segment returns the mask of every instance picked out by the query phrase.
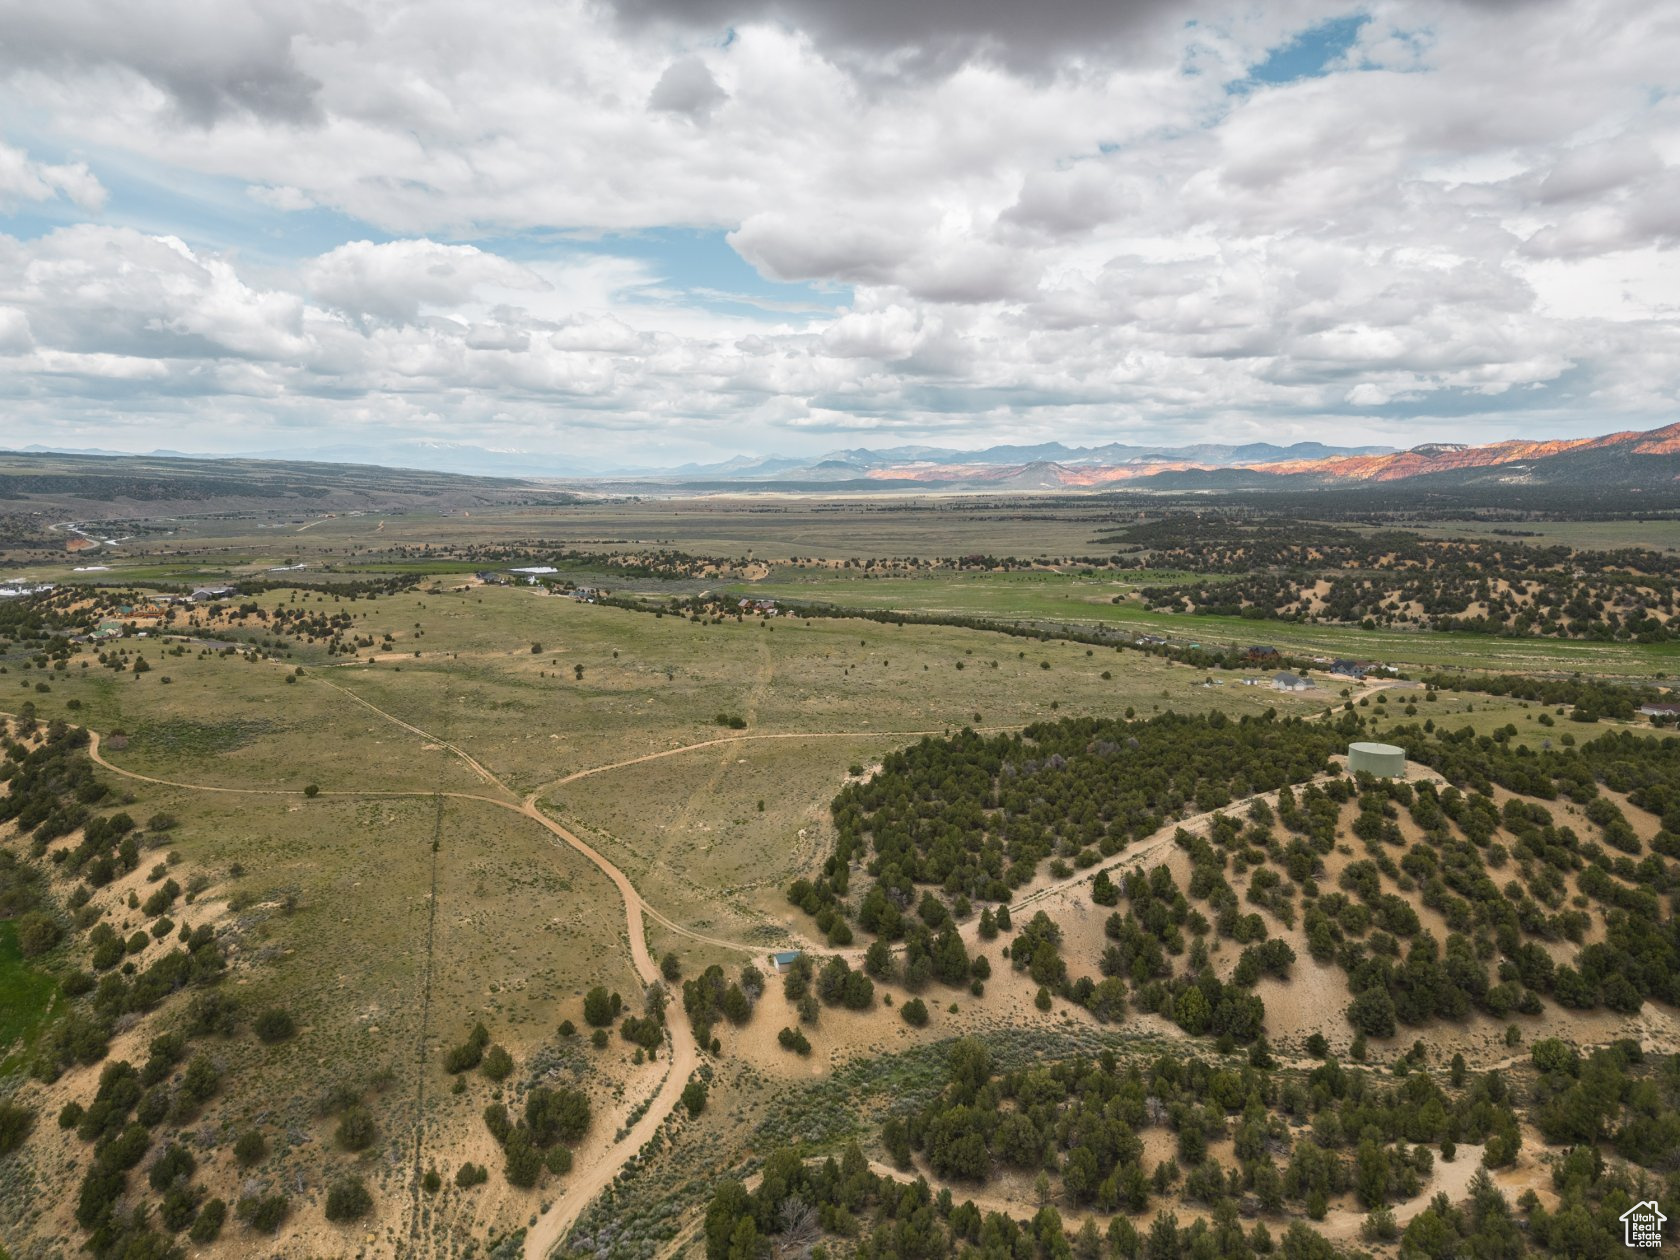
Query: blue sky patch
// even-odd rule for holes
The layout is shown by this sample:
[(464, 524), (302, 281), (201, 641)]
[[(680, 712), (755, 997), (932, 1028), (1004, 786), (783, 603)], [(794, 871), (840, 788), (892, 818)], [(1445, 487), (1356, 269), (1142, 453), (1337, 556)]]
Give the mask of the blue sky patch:
[[(852, 301), (850, 286), (819, 286), (803, 282), (785, 283), (764, 278), (729, 245), (726, 230), (662, 227), (633, 233), (611, 234), (585, 239), (555, 233), (537, 232), (465, 241), (515, 261), (535, 262), (586, 254), (602, 255), (639, 260), (662, 279), (661, 294), (643, 297), (669, 304), (673, 299), (703, 309), (777, 319), (790, 314), (837, 311)], [(633, 290), (623, 296), (636, 301)]]
[(1355, 14), (1328, 21), (1299, 33), (1287, 43), (1271, 49), (1266, 59), (1252, 68), (1247, 80), (1233, 86), (1233, 90), (1244, 90), (1255, 84), (1283, 84), (1307, 78), (1322, 77), (1329, 73), (1329, 66), (1353, 47), (1362, 28), (1370, 19), (1366, 14)]

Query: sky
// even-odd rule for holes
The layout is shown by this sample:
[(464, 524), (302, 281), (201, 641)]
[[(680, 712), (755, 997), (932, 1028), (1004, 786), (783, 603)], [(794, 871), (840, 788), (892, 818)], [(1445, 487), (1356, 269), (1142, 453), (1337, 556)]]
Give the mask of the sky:
[(0, 0), (0, 446), (309, 454), (458, 443), (581, 470), (912, 444), (1258, 441), (1390, 444), (1587, 435), (1680, 420), (1680, 7), (1641, 0), (1206, 0), (500, 0), (495, 6), (438, 0)]

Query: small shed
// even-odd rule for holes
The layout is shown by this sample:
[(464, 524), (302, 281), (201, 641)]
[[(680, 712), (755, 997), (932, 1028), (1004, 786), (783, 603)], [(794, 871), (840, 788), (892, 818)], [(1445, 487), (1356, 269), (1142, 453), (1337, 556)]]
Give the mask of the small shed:
[(1405, 774), (1406, 759), (1404, 750), (1396, 746), (1373, 742), (1355, 742), (1349, 745), (1347, 766), (1350, 772), (1364, 772), (1378, 777), (1391, 778), (1403, 778)]
[(802, 951), (796, 950), (788, 950), (774, 953), (770, 956), (770, 963), (771, 971), (775, 974), (784, 974), (792, 969), (797, 962), (802, 956)]

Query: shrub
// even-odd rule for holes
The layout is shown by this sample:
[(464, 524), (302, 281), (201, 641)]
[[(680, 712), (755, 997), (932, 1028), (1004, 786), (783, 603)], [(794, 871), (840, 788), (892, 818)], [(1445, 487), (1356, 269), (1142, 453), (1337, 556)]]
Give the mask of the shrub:
[(253, 1022), (253, 1028), (257, 1036), (267, 1044), (276, 1044), (287, 1040), (295, 1034), (295, 1026), (292, 1016), (285, 1010), (278, 1008), (269, 1008), (258, 1014)]
[(583, 1012), (585, 1020), (593, 1027), (604, 1028), (611, 1024), (615, 1013), (607, 990), (602, 986), (594, 986), (585, 996)]
[(244, 1168), (249, 1168), (261, 1162), (266, 1156), (268, 1149), (266, 1140), (260, 1131), (253, 1129), (241, 1134), (234, 1144), (234, 1156), (239, 1165)]
[(221, 1074), (214, 1064), (206, 1055), (198, 1054), (189, 1063), (183, 1075), (182, 1090), (185, 1095), (198, 1102), (205, 1102), (215, 1095), (219, 1087)]
[(784, 1027), (778, 1034), (778, 1042), (783, 1049), (793, 1051), (802, 1056), (810, 1055), (811, 1049), (811, 1044), (800, 1029)]
[(470, 1040), (452, 1048), (447, 1052), (444, 1062), (445, 1071), (450, 1074), (456, 1074), (470, 1070), (478, 1066), (482, 1060), (483, 1054), (482, 1048), (474, 1041)]
[(262, 1233), (275, 1234), (289, 1213), (289, 1201), (283, 1193), (263, 1196), (252, 1195), (241, 1198), (236, 1205), (235, 1213), (248, 1228)]
[(454, 1180), (458, 1188), (468, 1188), (485, 1183), (488, 1179), (488, 1171), (484, 1166), (466, 1162), (458, 1171)]
[(10, 1102), (0, 1102), (0, 1157), (17, 1150), (33, 1129), (35, 1118), (33, 1110)]
[(908, 1024), (914, 1027), (923, 1027), (927, 1024), (929, 1016), (925, 1003), (919, 998), (912, 998), (900, 1007), (901, 1018)]
[(179, 886), (172, 878), (149, 894), (141, 907), (142, 912), (149, 917), (155, 917), (168, 911), (180, 893)]
[(197, 993), (189, 1004), (187, 1014), (187, 1031), (194, 1036), (203, 1036), (214, 1033), (230, 1037), (238, 1027), (238, 1003), (232, 996), (215, 990)]
[(530, 1188), (535, 1186), (543, 1168), (542, 1155), (533, 1144), (529, 1131), (521, 1125), (509, 1133), (505, 1148), (505, 1171), (508, 1183), (518, 1188)]
[(184, 1183), (191, 1178), (197, 1167), (197, 1161), (187, 1149), (178, 1143), (170, 1143), (148, 1170), (148, 1183), (154, 1191), (162, 1194), (178, 1182)]
[(371, 1114), (359, 1104), (346, 1109), (335, 1133), (335, 1140), (342, 1149), (353, 1152), (367, 1149), (374, 1141), (377, 1134), (377, 1128)]
[(1368, 1036), (1387, 1037), (1394, 1035), (1396, 1029), (1394, 1005), (1386, 988), (1378, 986), (1367, 990), (1356, 997), (1347, 1009), (1347, 1018), (1356, 1030)]
[(339, 1222), (353, 1220), (365, 1215), (372, 1207), (372, 1198), (361, 1178), (353, 1175), (347, 1175), (335, 1181), (329, 1189), (325, 1209), (326, 1218), (330, 1221)]
[(212, 1198), (201, 1209), (189, 1232), (189, 1237), (194, 1243), (206, 1244), (215, 1241), (219, 1236), (226, 1217), (226, 1204), (221, 1198)]
[(18, 945), (23, 957), (34, 958), (46, 953), (58, 945), (63, 937), (63, 930), (57, 921), (43, 912), (32, 910), (19, 916), (16, 923)]
[(505, 1081), (514, 1071), (514, 1064), (509, 1052), (499, 1045), (492, 1045), (485, 1056), (480, 1070), (489, 1079), (496, 1082)]
[(1399, 1228), (1392, 1210), (1385, 1205), (1372, 1210), (1361, 1225), (1360, 1237), (1366, 1242), (1375, 1243), (1392, 1241), (1399, 1235)]
[(686, 1085), (681, 1096), (683, 1104), (687, 1109), (691, 1118), (700, 1115), (704, 1109), (707, 1101), (707, 1087), (704, 1081), (698, 1080), (693, 1080)]
[(587, 1095), (575, 1089), (537, 1086), (526, 1097), (525, 1122), (536, 1145), (545, 1149), (557, 1142), (573, 1143), (581, 1139), (589, 1129), (592, 1119), (590, 1106)]

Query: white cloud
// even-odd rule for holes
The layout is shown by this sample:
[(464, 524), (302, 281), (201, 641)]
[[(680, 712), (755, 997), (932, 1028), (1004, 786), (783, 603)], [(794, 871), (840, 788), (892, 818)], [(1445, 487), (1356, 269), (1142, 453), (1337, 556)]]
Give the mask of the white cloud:
[(827, 354), (842, 358), (872, 358), (882, 360), (900, 360), (908, 358), (922, 340), (921, 320), (916, 312), (904, 306), (895, 305), (882, 310), (872, 311), (855, 310), (844, 314), (829, 325), (822, 335), (822, 345)]
[(315, 260), (306, 271), (305, 282), (310, 292), (325, 304), (349, 315), (398, 322), (412, 322), (424, 307), (454, 307), (464, 304), (485, 288), (535, 290), (546, 287), (541, 279), (524, 268), (469, 245), (444, 245), (429, 240), (408, 240), (379, 244), (361, 240), (342, 245)]
[(297, 188), (282, 186), (255, 185), (248, 188), (247, 193), (252, 199), (262, 205), (284, 212), (298, 212), (315, 208), (316, 203), (307, 195)]
[[(617, 21), (586, 0), (467, 9), (453, 0), (267, 6), (150, 0), (104, 15), (88, 0), (43, 7), (1, 0), (0, 103), (33, 110), (53, 151), (115, 154), (142, 167), (232, 179), (270, 211), (338, 211), (392, 241), (347, 240), (292, 268), (117, 227), (82, 225), (27, 242), (0, 240), (1, 349), (27, 366), (5, 389), (28, 394), (33, 363), (61, 401), (85, 364), (91, 401), (134, 362), (137, 393), (248, 399), (249, 416), (320, 415), (326, 423), (552, 429), (556, 413), (580, 432), (688, 433), (694, 442), (775, 443), (782, 432), (892, 431), (939, 439), (1233, 431), (1335, 437), (1352, 407), (1462, 412), (1464, 395), (1519, 399), (1456, 425), (1487, 437), (1566, 413), (1605, 428), (1668, 418), (1676, 361), (1675, 248), (1680, 231), (1680, 37), (1661, 7), (1635, 0), (1560, 0), (1528, 5), (1372, 0), (1355, 48), (1325, 76), (1226, 91), (1271, 49), (1346, 7), (1332, 0), (1213, 0), (1189, 27), (1176, 4), (821, 6), (809, 0), (625, 1)], [(758, 315), (729, 312), (661, 260), (542, 247), (542, 232), (591, 237), (666, 227), (716, 230), (765, 277), (853, 295), (838, 313), (765, 299)], [(47, 166), (0, 144), (0, 203), (100, 205), (104, 190), (87, 165)]]
[(27, 153), (0, 140), (0, 211), (21, 202), (44, 202), (63, 197), (84, 210), (97, 211), (105, 204), (106, 191), (85, 163), (50, 164), (31, 160)]

